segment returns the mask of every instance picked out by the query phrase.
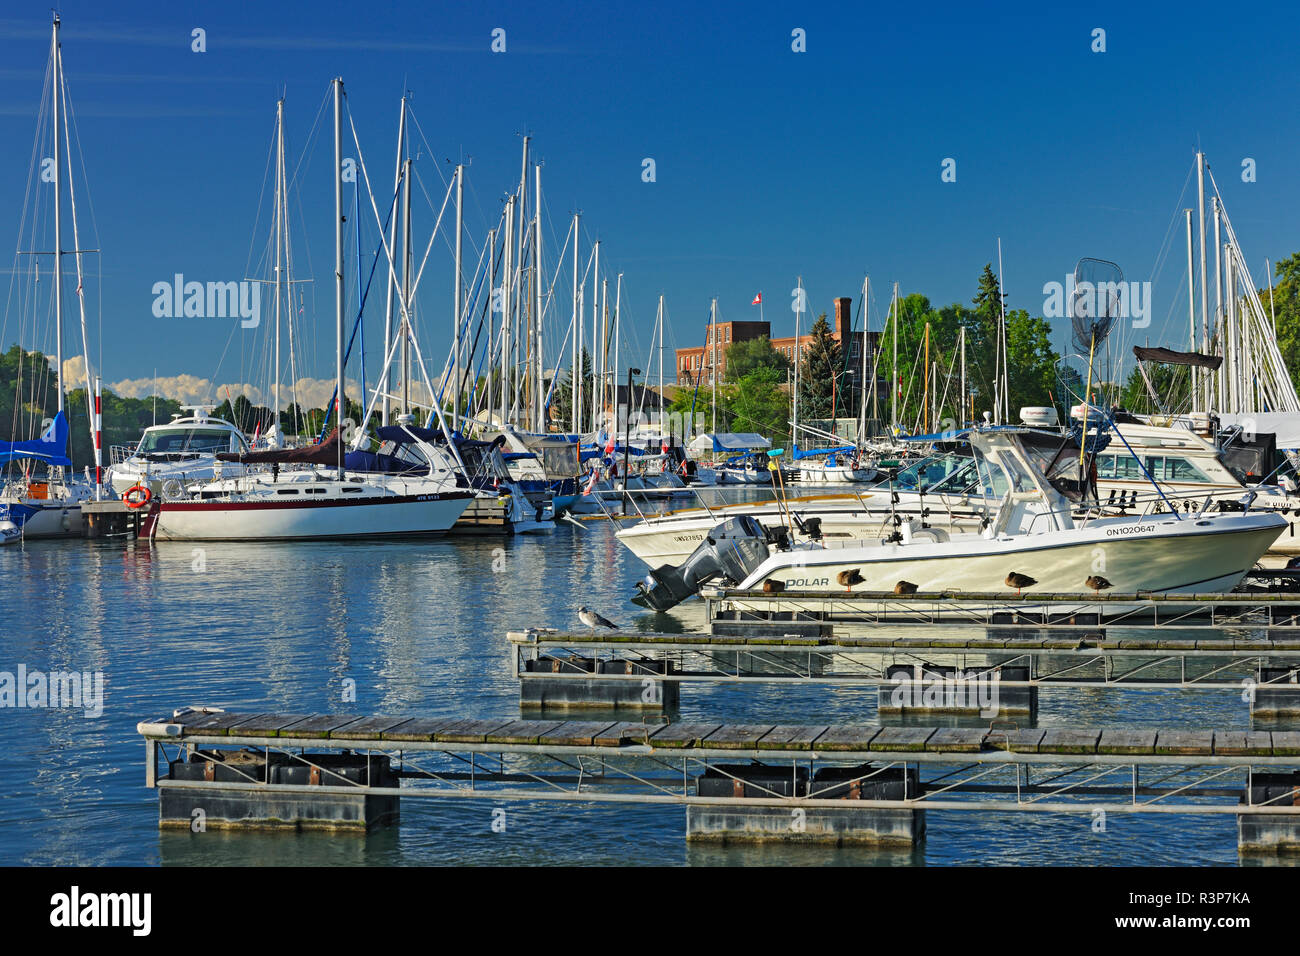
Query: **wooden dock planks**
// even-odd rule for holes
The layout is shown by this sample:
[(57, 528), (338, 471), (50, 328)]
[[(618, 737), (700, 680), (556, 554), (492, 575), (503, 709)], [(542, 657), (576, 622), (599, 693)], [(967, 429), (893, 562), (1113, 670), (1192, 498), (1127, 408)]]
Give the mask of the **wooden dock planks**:
[(184, 714), (172, 720), (160, 719), (154, 725), (180, 724), (181, 734), (167, 739), (184, 741), (185, 737), (210, 737), (332, 740), (383, 750), (405, 743), (618, 748), (648, 745), (655, 749), (753, 752), (864, 753), (977, 753), (1001, 750), (1019, 753), (1148, 757), (1300, 757), (1300, 731), (1202, 730), (1132, 727), (1094, 728), (966, 728), (868, 725), (728, 724), (713, 722), (646, 723), (634, 721), (435, 718), (325, 714), (291, 714), (218, 712)]

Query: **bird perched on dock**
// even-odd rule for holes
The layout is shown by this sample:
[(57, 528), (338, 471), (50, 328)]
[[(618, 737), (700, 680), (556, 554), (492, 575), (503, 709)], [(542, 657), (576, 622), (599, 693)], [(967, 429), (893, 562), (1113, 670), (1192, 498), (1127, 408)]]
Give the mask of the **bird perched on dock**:
[(905, 580), (901, 580), (894, 586), (894, 594), (899, 595), (910, 595), (916, 593), (918, 589), (918, 585)]
[(1098, 575), (1088, 576), (1085, 582), (1086, 586), (1095, 592), (1109, 589), (1113, 587), (1112, 583), (1108, 581), (1105, 577)]
[(1023, 589), (1032, 586), (1038, 583), (1035, 579), (1027, 575), (1017, 572), (1012, 571), (1007, 576), (1004, 583), (1009, 587), (1014, 587), (1017, 591), (1017, 597)]
[(617, 625), (607, 619), (598, 613), (591, 610), (585, 606), (578, 608), (578, 615), (582, 623), (587, 626), (593, 631), (597, 627), (602, 627), (612, 629), (617, 629)]
[(762, 587), (762, 591), (767, 594), (781, 593), (785, 588), (785, 582), (774, 579), (768, 579), (763, 582)]
[(865, 579), (857, 568), (853, 568), (839, 572), (836, 578), (839, 584), (849, 590), (855, 585), (862, 583)]

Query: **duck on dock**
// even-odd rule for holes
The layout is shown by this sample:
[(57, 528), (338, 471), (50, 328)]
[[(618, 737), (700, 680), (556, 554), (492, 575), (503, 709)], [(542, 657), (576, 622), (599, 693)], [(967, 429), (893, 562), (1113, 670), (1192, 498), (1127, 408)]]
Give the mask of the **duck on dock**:
[(897, 595), (910, 595), (916, 593), (918, 589), (918, 585), (905, 580), (899, 580), (894, 587), (893, 593)]
[(1018, 598), (1023, 589), (1038, 584), (1037, 580), (1027, 575), (1013, 571), (1006, 576), (1005, 584), (1016, 589)]
[(1108, 581), (1105, 577), (1098, 575), (1093, 575), (1086, 578), (1085, 585), (1096, 593), (1113, 587), (1112, 583)]
[(839, 584), (849, 590), (855, 585), (863, 583), (865, 579), (858, 568), (851, 568), (838, 573), (836, 578)]

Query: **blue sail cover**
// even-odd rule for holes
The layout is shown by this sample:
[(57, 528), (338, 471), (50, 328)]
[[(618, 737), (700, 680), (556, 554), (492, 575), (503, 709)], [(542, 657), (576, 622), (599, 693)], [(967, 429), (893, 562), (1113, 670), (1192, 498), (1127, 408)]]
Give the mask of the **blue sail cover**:
[(67, 455), (67, 446), (69, 435), (69, 425), (64, 412), (59, 412), (44, 433), (37, 439), (21, 442), (0, 441), (0, 465), (18, 459), (35, 459), (53, 466), (71, 467), (71, 462)]

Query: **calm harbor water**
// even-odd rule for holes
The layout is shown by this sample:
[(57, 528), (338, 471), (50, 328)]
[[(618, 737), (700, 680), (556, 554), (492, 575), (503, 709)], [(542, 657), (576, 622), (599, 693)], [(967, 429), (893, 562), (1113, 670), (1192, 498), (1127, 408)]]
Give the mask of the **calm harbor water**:
[[(135, 725), (189, 703), (263, 712), (346, 712), (478, 717), (517, 716), (518, 693), (504, 639), (505, 631), (530, 626), (577, 626), (575, 609), (585, 603), (619, 623), (657, 629), (702, 627), (702, 609), (697, 601), (659, 620), (627, 602), (645, 568), (617, 543), (607, 522), (587, 522), (582, 529), (563, 524), (548, 537), (449, 539), (429, 543), (155, 544), (35, 542), (0, 550), (0, 669), (103, 671), (105, 679), (104, 714), (94, 719), (72, 710), (0, 708), (0, 864), (697, 864), (1033, 865), (1238, 864), (1234, 816), (1109, 816), (1105, 832), (1093, 832), (1089, 815), (929, 813), (927, 843), (913, 852), (686, 846), (683, 808), (509, 802), (505, 833), (492, 832), (492, 802), (405, 801), (400, 827), (368, 835), (159, 833), (156, 793), (144, 788), (143, 748)], [(1039, 724), (1249, 727), (1247, 708), (1235, 692), (1112, 692), (1054, 689), (1042, 692)], [(733, 686), (684, 687), (680, 717), (753, 722), (870, 722), (876, 718), (875, 690)], [(356, 681), (357, 704), (341, 704), (346, 679)]]

